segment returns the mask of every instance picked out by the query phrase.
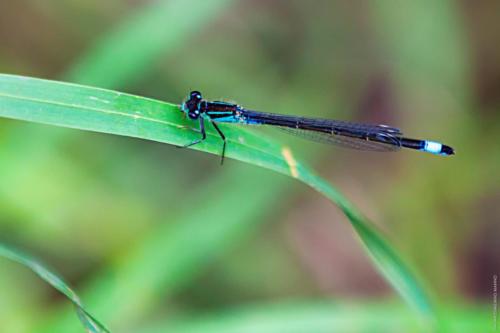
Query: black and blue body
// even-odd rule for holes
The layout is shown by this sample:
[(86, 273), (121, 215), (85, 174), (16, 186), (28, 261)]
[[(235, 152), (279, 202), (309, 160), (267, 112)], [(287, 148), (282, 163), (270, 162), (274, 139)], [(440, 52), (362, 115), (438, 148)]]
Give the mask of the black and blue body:
[(446, 156), (455, 154), (453, 148), (438, 142), (405, 138), (399, 129), (383, 125), (373, 125), (325, 119), (300, 117), (254, 111), (245, 109), (238, 105), (225, 102), (203, 100), (201, 93), (197, 91), (192, 91), (185, 102), (181, 105), (181, 109), (190, 119), (199, 121), (201, 138), (185, 146), (188, 147), (201, 142), (206, 139), (205, 120), (209, 121), (217, 131), (223, 141), (222, 156), (222, 163), (224, 158), (226, 143), (226, 138), (216, 123), (228, 123), (254, 125), (268, 125), (277, 127), (293, 134), (298, 135), (310, 140), (326, 143), (330, 143), (349, 148), (370, 151), (394, 151), (403, 147)]

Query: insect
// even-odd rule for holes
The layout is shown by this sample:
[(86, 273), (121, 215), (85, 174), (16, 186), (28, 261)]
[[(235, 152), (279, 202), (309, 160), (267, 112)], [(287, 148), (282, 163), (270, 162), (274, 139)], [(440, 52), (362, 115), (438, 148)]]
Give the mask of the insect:
[(198, 144), (206, 139), (205, 121), (209, 121), (221, 138), (223, 142), (221, 157), (221, 164), (223, 163), (226, 149), (226, 137), (217, 124), (222, 123), (227, 123), (251, 125), (265, 125), (277, 127), (290, 133), (313, 141), (332, 144), (349, 148), (368, 151), (395, 151), (403, 147), (446, 156), (454, 154), (454, 149), (449, 146), (433, 141), (406, 138), (398, 128), (381, 125), (364, 124), (344, 121), (294, 116), (248, 110), (236, 104), (218, 101), (205, 101), (199, 91), (192, 91), (186, 100), (181, 106), (181, 110), (191, 119), (199, 121), (199, 132), (202, 137), (182, 147), (188, 147)]

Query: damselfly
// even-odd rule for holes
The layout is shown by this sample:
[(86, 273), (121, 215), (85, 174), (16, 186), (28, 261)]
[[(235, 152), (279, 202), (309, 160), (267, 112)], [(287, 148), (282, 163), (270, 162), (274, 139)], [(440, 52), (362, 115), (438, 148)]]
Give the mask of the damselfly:
[(332, 144), (349, 148), (368, 151), (395, 151), (403, 147), (446, 156), (454, 154), (454, 150), (449, 146), (433, 141), (405, 138), (399, 129), (383, 125), (375, 125), (325, 119), (292, 116), (248, 110), (236, 104), (218, 101), (207, 101), (203, 99), (201, 93), (197, 91), (192, 91), (185, 102), (181, 105), (181, 109), (190, 119), (199, 121), (199, 128), (200, 138), (184, 146), (188, 147), (198, 144), (206, 139), (205, 120), (209, 121), (218, 133), (223, 141), (221, 163), (224, 159), (227, 139), (216, 123), (228, 123), (252, 125), (268, 125), (277, 127), (291, 133), (313, 141)]

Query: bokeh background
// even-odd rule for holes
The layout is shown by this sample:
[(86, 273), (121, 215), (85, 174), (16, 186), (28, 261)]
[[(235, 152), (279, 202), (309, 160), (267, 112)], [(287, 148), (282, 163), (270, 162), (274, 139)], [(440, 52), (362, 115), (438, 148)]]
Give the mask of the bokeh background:
[[(406, 150), (395, 154), (354, 152), (312, 143), (265, 130), (294, 149), (295, 156), (313, 166), (382, 229), (431, 295), (444, 328), (451, 332), (493, 331), (493, 278), (499, 273), (500, 159), (500, 1), (348, 1), (178, 0), (160, 1), (118, 0), (0, 1), (0, 72), (61, 80), (120, 90), (177, 103), (192, 89), (200, 89), (207, 98), (235, 101), (256, 110), (389, 124), (402, 128), (410, 136), (442, 141), (455, 147), (457, 154), (450, 159)], [(0, 240), (31, 252), (66, 278), (79, 292), (91, 312), (117, 332), (420, 332), (420, 321), (377, 272), (345, 217), (325, 198), (289, 178), (229, 159), (221, 169), (217, 156), (152, 142), (0, 119)], [(80, 332), (84, 331), (67, 301), (26, 269), (2, 259), (0, 266), (0, 332)]]

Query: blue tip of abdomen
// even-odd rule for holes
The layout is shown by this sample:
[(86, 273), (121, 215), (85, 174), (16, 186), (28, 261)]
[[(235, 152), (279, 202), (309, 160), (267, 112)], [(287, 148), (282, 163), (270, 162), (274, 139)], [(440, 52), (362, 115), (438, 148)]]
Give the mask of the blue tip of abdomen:
[(424, 144), (424, 146), (422, 150), (427, 152), (435, 154), (439, 154), (441, 153), (442, 145), (441, 143), (430, 141), (425, 141)]
[(450, 147), (442, 144), (438, 142), (430, 141), (424, 141), (424, 147), (420, 150), (434, 154), (441, 155), (452, 155), (454, 154), (454, 150)]

